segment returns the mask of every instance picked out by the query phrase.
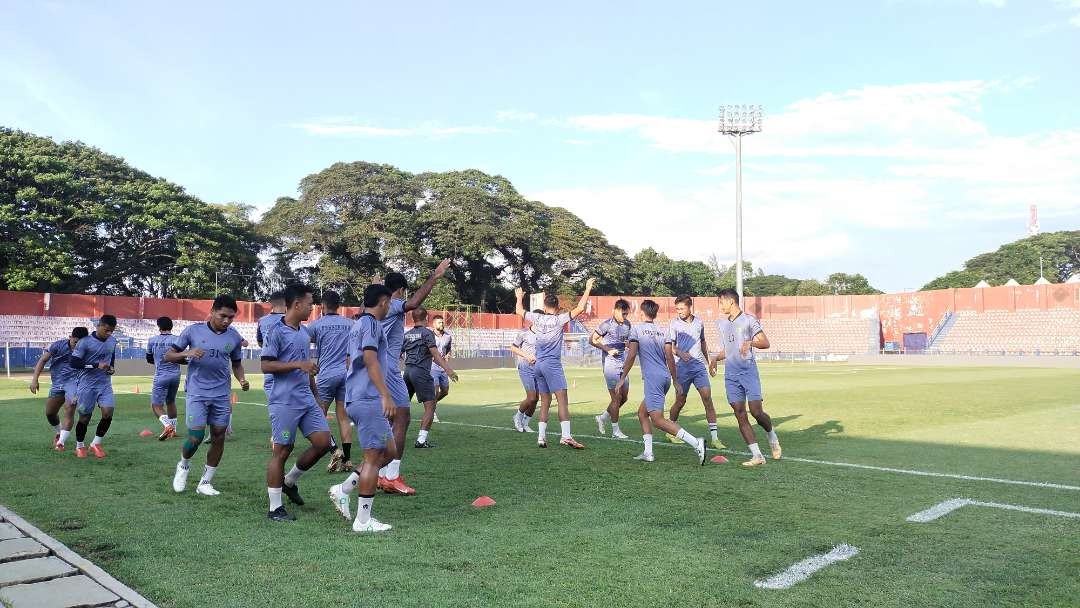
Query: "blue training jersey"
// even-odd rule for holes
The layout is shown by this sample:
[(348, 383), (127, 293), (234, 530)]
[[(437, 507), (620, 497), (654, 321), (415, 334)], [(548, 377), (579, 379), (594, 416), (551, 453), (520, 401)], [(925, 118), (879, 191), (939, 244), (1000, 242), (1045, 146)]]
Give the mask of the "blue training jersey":
[(642, 379), (651, 383), (663, 381), (670, 377), (670, 371), (667, 365), (667, 357), (665, 345), (669, 343), (668, 332), (651, 321), (647, 321), (633, 326), (630, 331), (629, 342), (637, 343), (638, 347), (637, 357), (640, 364)]
[(532, 330), (536, 335), (535, 340), (536, 356), (538, 360), (547, 360), (560, 361), (562, 352), (565, 326), (571, 319), (570, 313), (566, 312), (556, 314), (536, 313), (529, 311), (523, 317), (532, 324)]
[(675, 360), (677, 368), (681, 370), (695, 368), (700, 366), (708, 367), (708, 363), (702, 349), (702, 343), (705, 339), (704, 326), (701, 320), (694, 315), (686, 320), (676, 318), (671, 321), (668, 332), (668, 340), (673, 344), (673, 348), (691, 355), (691, 360), (686, 362), (676, 356)]
[(268, 332), (276, 326), (284, 315), (278, 312), (271, 312), (260, 318), (257, 323), (256, 341), (260, 348), (264, 345)]
[(400, 373), (400, 360), (404, 339), (405, 299), (392, 299), (386, 316), (380, 323), (386, 336), (388, 353), (388, 363), (384, 371), (388, 373)]
[(329, 313), (306, 326), (316, 345), (318, 360), (318, 373), (320, 377), (328, 378), (346, 375), (346, 362), (349, 352), (349, 335), (353, 326), (353, 321), (336, 313)]
[(81, 384), (104, 384), (110, 382), (110, 376), (102, 369), (98, 367), (101, 363), (113, 364), (115, 360), (116, 339), (111, 335), (103, 340), (97, 337), (97, 333), (93, 332), (88, 336), (79, 340), (72, 352), (69, 361), (74, 373), (73, 377)]
[(233, 362), (240, 361), (242, 356), (241, 335), (232, 326), (221, 332), (215, 331), (208, 322), (190, 325), (177, 337), (171, 347), (175, 352), (182, 352), (192, 348), (201, 348), (205, 352), (201, 358), (189, 358), (185, 387), (185, 397), (188, 401), (195, 400), (215, 400), (228, 399), (231, 394), (231, 379)]
[(67, 380), (73, 376), (76, 372), (70, 365), (70, 357), (72, 350), (69, 337), (54, 341), (45, 349), (49, 354), (50, 376), (52, 384), (57, 385), (61, 385)]
[[(264, 337), (265, 342), (262, 351), (261, 358), (265, 360), (274, 360), (282, 362), (310, 361), (311, 337), (306, 327), (301, 324), (298, 328), (294, 328), (286, 323), (283, 315), (277, 325), (271, 328)], [(273, 373), (274, 383), (267, 401), (272, 405), (291, 405), (297, 408), (305, 407), (315, 398), (311, 390), (310, 375), (298, 369), (294, 369), (286, 372)]]
[(757, 318), (742, 311), (734, 320), (723, 319), (718, 322), (718, 327), (721, 337), (725, 354), (725, 373), (729, 372), (736, 373), (756, 369), (756, 360), (753, 347), (749, 348), (748, 354), (744, 357), (741, 352), (742, 345), (763, 331), (761, 324)]
[[(444, 331), (441, 335), (435, 332), (434, 333), (437, 350), (444, 358), (448, 356), (452, 348), (452, 335), (448, 332)], [(431, 369), (434, 372), (444, 372), (443, 368), (432, 360)]]
[(377, 352), (378, 361), (384, 376), (389, 358), (389, 350), (386, 335), (382, 325), (370, 313), (364, 313), (354, 324), (349, 336), (349, 345), (350, 363), (346, 383), (347, 399), (350, 403), (362, 401), (380, 400), (380, 394), (371, 379), (363, 356), (365, 351), (370, 350)]
[(154, 378), (159, 379), (177, 377), (181, 374), (180, 364), (165, 362), (164, 357), (165, 353), (171, 351), (173, 345), (178, 341), (178, 336), (170, 334), (159, 334), (149, 338), (147, 342), (147, 351), (152, 357), (155, 367), (155, 373)]
[[(609, 318), (601, 323), (594, 332), (601, 337), (604, 348), (602, 352), (602, 361), (605, 366), (621, 368), (625, 361), (625, 350), (628, 342), (631, 329), (631, 323), (625, 319), (621, 324), (613, 318)], [(612, 356), (607, 354), (607, 350), (612, 348), (619, 349), (619, 354)]]

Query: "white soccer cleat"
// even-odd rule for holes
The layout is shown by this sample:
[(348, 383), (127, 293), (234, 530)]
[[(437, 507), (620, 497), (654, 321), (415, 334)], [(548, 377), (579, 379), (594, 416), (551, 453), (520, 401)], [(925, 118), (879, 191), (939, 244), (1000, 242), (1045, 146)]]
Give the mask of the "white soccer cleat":
[(604, 422), (601, 415), (594, 416), (594, 418), (598, 426), (598, 432), (602, 437), (605, 433), (605, 427)]
[(522, 423), (522, 432), (527, 433), (532, 433), (536, 432), (526, 423)]
[(654, 462), (656, 457), (651, 453), (642, 452), (642, 453), (634, 457), (635, 461), (636, 460), (647, 462)]
[(329, 488), (328, 493), (330, 499), (338, 513), (347, 520), (351, 519), (350, 500), (350, 496), (342, 491), (339, 483)]
[(355, 533), (375, 533), (388, 531), (392, 529), (391, 525), (380, 522), (373, 518), (369, 518), (368, 521), (362, 524), (355, 520), (352, 525), (352, 528)]
[(440, 423), (440, 420), (437, 413), (434, 413), (433, 416), (433, 423)]
[(613, 431), (612, 433), (612, 437), (616, 439), (627, 439), (630, 437), (624, 433), (620, 430), (618, 431)]
[(513, 416), (513, 426), (517, 432), (525, 432), (520, 417), (520, 413), (515, 413)]
[(706, 443), (704, 438), (696, 438), (697, 442), (695, 448), (695, 449), (699, 463), (699, 465), (704, 465), (706, 458)]
[(222, 493), (218, 491), (208, 482), (202, 482), (198, 484), (196, 489), (196, 493), (200, 495), (213, 497), (214, 496), (218, 496)]
[(190, 471), (186, 468), (183, 468), (179, 462), (177, 465), (172, 484), (173, 488), (176, 493), (182, 493), (185, 489), (188, 476)]

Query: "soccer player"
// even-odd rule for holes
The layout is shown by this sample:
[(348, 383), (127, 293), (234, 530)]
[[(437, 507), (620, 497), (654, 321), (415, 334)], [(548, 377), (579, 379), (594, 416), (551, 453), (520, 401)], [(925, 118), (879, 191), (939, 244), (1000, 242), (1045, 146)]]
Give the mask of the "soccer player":
[[(574, 309), (568, 312), (559, 312), (558, 298), (553, 294), (547, 294), (544, 299), (544, 314), (526, 312), (523, 303), (524, 291), (520, 288), (516, 288), (516, 313), (532, 324), (532, 329), (536, 334), (536, 362), (533, 366), (538, 380), (546, 383), (546, 388), (555, 395), (558, 405), (561, 433), (560, 444), (576, 449), (584, 449), (585, 446), (574, 439), (571, 434), (571, 425), (568, 404), (567, 385), (561, 361), (565, 326), (585, 310), (595, 279), (589, 278), (586, 282), (585, 290)], [(546, 417), (542, 410), (542, 418), (538, 427), (538, 447), (546, 448)]]
[(91, 333), (84, 327), (72, 328), (70, 337), (57, 340), (44, 350), (33, 368), (33, 376), (30, 380), (30, 394), (37, 394), (40, 387), (38, 379), (45, 367), (45, 363), (52, 361), (49, 367), (50, 384), (49, 389), (49, 396), (45, 398), (45, 418), (55, 433), (53, 437), (53, 449), (64, 452), (64, 442), (60, 441), (62, 434), (67, 441), (67, 432), (71, 431), (73, 412), (70, 408), (64, 410), (64, 424), (60, 423), (59, 410), (64, 404), (68, 392), (75, 393), (75, 383), (68, 381), (75, 372), (71, 367), (70, 359), (72, 350), (80, 340)]
[(766, 464), (758, 445), (755, 433), (747, 417), (747, 405), (752, 416), (767, 433), (773, 458), (779, 460), (783, 454), (771, 418), (763, 409), (763, 400), (759, 375), (753, 349), (768, 349), (771, 345), (758, 319), (741, 310), (739, 296), (736, 290), (728, 288), (721, 291), (719, 298), (721, 312), (728, 318), (718, 321), (720, 334), (725, 346), (711, 363), (713, 371), (720, 360), (725, 361), (725, 383), (728, 401), (737, 419), (741, 435), (747, 443), (752, 455), (751, 459), (742, 463), (747, 468)]
[(393, 431), (397, 448), (397, 457), (384, 467), (379, 485), (385, 492), (406, 495), (416, 494), (415, 489), (407, 485), (400, 473), (400, 466), (405, 450), (405, 437), (411, 418), (411, 399), (400, 369), (400, 360), (404, 337), (404, 315), (421, 305), (439, 279), (444, 276), (450, 264), (449, 259), (444, 259), (420, 288), (406, 302), (405, 298), (407, 279), (401, 273), (393, 272), (385, 275), (384, 284), (392, 293), (389, 311), (381, 321), (387, 339), (388, 349), (388, 360), (385, 370), (385, 380), (396, 406), (393, 422)]
[[(271, 306), (271, 312), (260, 318), (257, 323), (256, 341), (259, 347), (263, 348), (268, 334), (270, 330), (278, 326), (281, 318), (285, 312), (285, 300), (283, 291), (274, 291), (269, 297), (269, 302)], [(274, 378), (274, 374), (264, 374), (264, 391), (268, 397), (272, 389)]]
[(625, 352), (631, 325), (626, 316), (630, 310), (629, 302), (620, 298), (614, 303), (612, 317), (601, 323), (590, 337), (590, 344), (602, 351), (602, 368), (610, 399), (608, 407), (602, 414), (595, 417), (600, 435), (605, 435), (605, 424), (610, 421), (612, 438), (626, 439), (619, 426), (619, 409), (628, 400), (629, 381), (627, 380), (619, 391), (614, 390), (621, 376), (625, 361)]
[(39, 377), (46, 363), (50, 362), (50, 374), (51, 382), (45, 405), (45, 417), (55, 433), (53, 441), (54, 450), (63, 452), (66, 439), (73, 425), (74, 407), (70, 404), (64, 408), (64, 419), (62, 423), (59, 414), (60, 408), (70, 401), (69, 396), (74, 397), (76, 386), (74, 377), (76, 372), (70, 365), (70, 355), (80, 339), (87, 337), (89, 333), (86, 327), (75, 327), (69, 338), (57, 340), (46, 348), (35, 365), (29, 389), (33, 395), (39, 392)]
[[(444, 318), (440, 315), (432, 317), (433, 330), (435, 335), (437, 348), (444, 359), (450, 359), (452, 348), (452, 334), (446, 331)], [(433, 360), (431, 371), (436, 387), (436, 404), (449, 395), (450, 385), (449, 378), (443, 369)], [(439, 422), (437, 411), (433, 415), (433, 422)]]
[[(710, 447), (721, 450), (725, 447), (718, 438), (717, 429), (717, 417), (711, 394), (710, 374), (715, 375), (715, 366), (710, 365), (709, 354), (702, 321), (693, 314), (693, 304), (691, 296), (681, 295), (676, 298), (675, 305), (677, 316), (670, 324), (668, 338), (671, 342), (676, 359), (677, 381), (682, 390), (676, 394), (675, 402), (670, 411), (670, 418), (673, 422), (678, 420), (679, 413), (685, 404), (690, 385), (696, 388), (703, 403), (710, 433)], [(679, 443), (678, 437), (668, 437), (674, 443)]]
[(418, 436), (414, 448), (431, 448), (435, 446), (427, 441), (435, 411), (437, 400), (433, 371), (436, 367), (451, 379), (458, 381), (457, 374), (447, 363), (439, 349), (436, 334), (425, 326), (428, 312), (422, 305), (412, 311), (414, 326), (404, 334), (403, 350), (405, 363), (404, 378), (410, 397), (415, 393), (418, 401), (424, 404), (424, 411)]
[[(547, 423), (551, 394), (544, 382), (536, 377), (535, 371), (536, 355), (535, 334), (531, 327), (520, 330), (509, 350), (517, 356), (517, 368), (520, 380), (525, 390), (526, 394), (513, 418), (514, 427), (518, 432), (527, 433), (534, 432), (529, 425), (538, 403), (542, 401), (541, 416), (542, 422)], [(542, 309), (536, 309), (534, 313), (543, 314)]]
[(333, 452), (327, 469), (330, 473), (352, 471), (351, 454), (352, 440), (351, 426), (346, 409), (346, 375), (348, 360), (348, 338), (354, 322), (338, 314), (341, 298), (337, 292), (328, 290), (323, 293), (321, 306), (323, 314), (320, 318), (306, 326), (317, 347), (319, 373), (316, 377), (317, 399), (325, 415), (328, 411), (331, 402), (335, 402), (335, 416), (339, 427), (340, 447)]
[[(273, 387), (268, 399), (268, 408), (274, 445), (272, 455), (267, 467), (267, 484), (270, 503), (268, 517), (274, 521), (292, 521), (296, 518), (287, 512), (282, 505), (282, 493), (295, 505), (304, 505), (297, 483), (300, 477), (331, 449), (332, 439), (326, 417), (316, 401), (316, 390), (314, 378), (318, 371), (317, 366), (310, 358), (311, 335), (301, 323), (310, 317), (313, 306), (313, 289), (305, 285), (288, 285), (284, 291), (286, 311), (277, 324), (264, 334), (265, 341), (261, 356), (262, 372), (274, 374)], [(309, 440), (311, 446), (300, 455), (288, 473), (284, 473), (284, 465), (292, 451), (297, 429)]]
[(644, 300), (640, 308), (646, 322), (635, 325), (631, 328), (625, 366), (616, 388), (622, 388), (636, 360), (640, 357), (643, 386), (643, 400), (637, 411), (644, 439), (644, 451), (634, 459), (652, 463), (655, 459), (653, 452), (653, 427), (658, 428), (677, 437), (694, 448), (698, 464), (704, 464), (706, 453), (705, 439), (694, 437), (674, 421), (665, 418), (663, 412), (667, 392), (674, 381), (677, 397), (686, 390), (676, 381), (677, 373), (672, 344), (667, 333), (654, 322), (659, 307), (653, 300)]
[(170, 352), (178, 337), (172, 334), (173, 322), (167, 315), (157, 318), (156, 323), (160, 334), (152, 337), (147, 341), (146, 362), (156, 366), (151, 393), (151, 408), (163, 426), (163, 430), (158, 437), (159, 442), (176, 436), (177, 416), (176, 399), (181, 373), (180, 364), (166, 361), (164, 356)]
[(235, 300), (231, 295), (221, 294), (213, 301), (208, 321), (188, 326), (170, 345), (161, 358), (164, 362), (177, 366), (186, 361), (188, 366), (185, 388), (185, 415), (188, 436), (182, 446), (181, 458), (176, 467), (172, 484), (174, 492), (184, 492), (190, 469), (190, 461), (204, 439), (207, 425), (210, 425), (210, 445), (203, 474), (196, 488), (197, 495), (217, 496), (221, 493), (213, 487), (212, 481), (222, 457), (231, 410), (231, 374), (238, 380), (243, 391), (250, 389), (242, 364), (242, 336), (231, 326), (239, 309)]
[(347, 377), (347, 411), (357, 430), (358, 440), (363, 451), (363, 462), (340, 484), (332, 486), (328, 493), (335, 508), (347, 521), (350, 517), (349, 495), (354, 488), (358, 492), (357, 512), (351, 528), (357, 533), (372, 533), (390, 530), (391, 526), (374, 519), (371, 515), (373, 501), (379, 482), (380, 470), (397, 457), (397, 445), (388, 419), (393, 417), (398, 408), (387, 384), (385, 369), (389, 363), (390, 351), (386, 334), (381, 324), (392, 307), (392, 294), (388, 286), (375, 284), (366, 288), (363, 296), (365, 311), (356, 321), (349, 337), (349, 369)]
[(100, 317), (95, 332), (79, 340), (69, 358), (70, 365), (77, 375), (75, 381), (77, 387), (74, 401), (79, 417), (76, 426), (76, 457), (87, 458), (87, 449), (84, 442), (88, 426), (96, 406), (101, 408), (101, 416), (94, 437), (89, 449), (98, 460), (107, 456), (101, 446), (103, 438), (111, 425), (115, 402), (111, 379), (114, 369), (116, 341), (112, 335), (117, 323), (115, 316), (106, 314)]

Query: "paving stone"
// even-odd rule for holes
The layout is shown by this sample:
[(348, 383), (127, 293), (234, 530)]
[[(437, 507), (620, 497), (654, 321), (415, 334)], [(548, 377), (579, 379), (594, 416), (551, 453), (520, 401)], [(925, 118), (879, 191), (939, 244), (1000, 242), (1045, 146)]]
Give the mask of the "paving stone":
[(35, 540), (28, 538), (18, 538), (0, 541), (0, 562), (4, 562), (16, 559), (21, 559), (35, 557), (42, 557), (48, 555), (49, 550)]
[(117, 608), (126, 608), (131, 605), (126, 601), (120, 601), (114, 606)]
[(39, 581), (61, 576), (65, 576), (76, 573), (77, 569), (66, 562), (51, 555), (50, 557), (18, 560), (0, 564), (0, 586)]
[(121, 598), (103, 587), (88, 576), (78, 575), (37, 583), (16, 585), (0, 588), (0, 601), (10, 608), (69, 608), (85, 606), (97, 606), (108, 603), (113, 603)]
[(0, 522), (0, 540), (5, 540), (24, 537), (27, 536), (20, 531), (20, 530), (9, 523), (4, 522)]

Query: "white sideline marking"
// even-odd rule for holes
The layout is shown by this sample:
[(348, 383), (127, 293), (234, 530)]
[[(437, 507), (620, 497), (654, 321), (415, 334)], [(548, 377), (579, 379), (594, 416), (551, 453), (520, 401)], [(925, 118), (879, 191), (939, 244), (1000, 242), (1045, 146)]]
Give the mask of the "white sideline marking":
[(964, 506), (975, 506), (988, 507), (1032, 513), (1071, 518), (1080, 518), (1080, 513), (1060, 511), (999, 503), (977, 501), (963, 498), (955, 498), (940, 503), (926, 510), (914, 514), (908, 517), (906, 521), (918, 523), (926, 523), (942, 517)]
[[(1080, 486), (1046, 482), (1029, 481), (934, 472), (859, 464), (855, 463), (819, 460), (787, 456), (783, 456), (783, 460), (806, 463), (919, 476), (954, 479), (970, 481), (1016, 485), (1073, 491), (1080, 491)], [(444, 421), (439, 424), (503, 431), (518, 432), (511, 427)], [(583, 438), (640, 444), (644, 442), (631, 439), (617, 439), (605, 436), (585, 435), (575, 435)], [(751, 453), (731, 449), (717, 450), (709, 448), (709, 451), (749, 456)], [(661, 441), (653, 443), (657, 445), (679, 448), (690, 449), (686, 446)], [(265, 403), (240, 401), (236, 403), (268, 407)], [(558, 435), (558, 432), (548, 432), (547, 435)], [(182, 395), (177, 399), (185, 399)]]
[(813, 556), (798, 562), (787, 569), (766, 579), (753, 581), (754, 586), (761, 589), (786, 589), (805, 580), (818, 571), (833, 563), (846, 560), (859, 554), (859, 548), (850, 545), (842, 544), (837, 546), (827, 553)]

